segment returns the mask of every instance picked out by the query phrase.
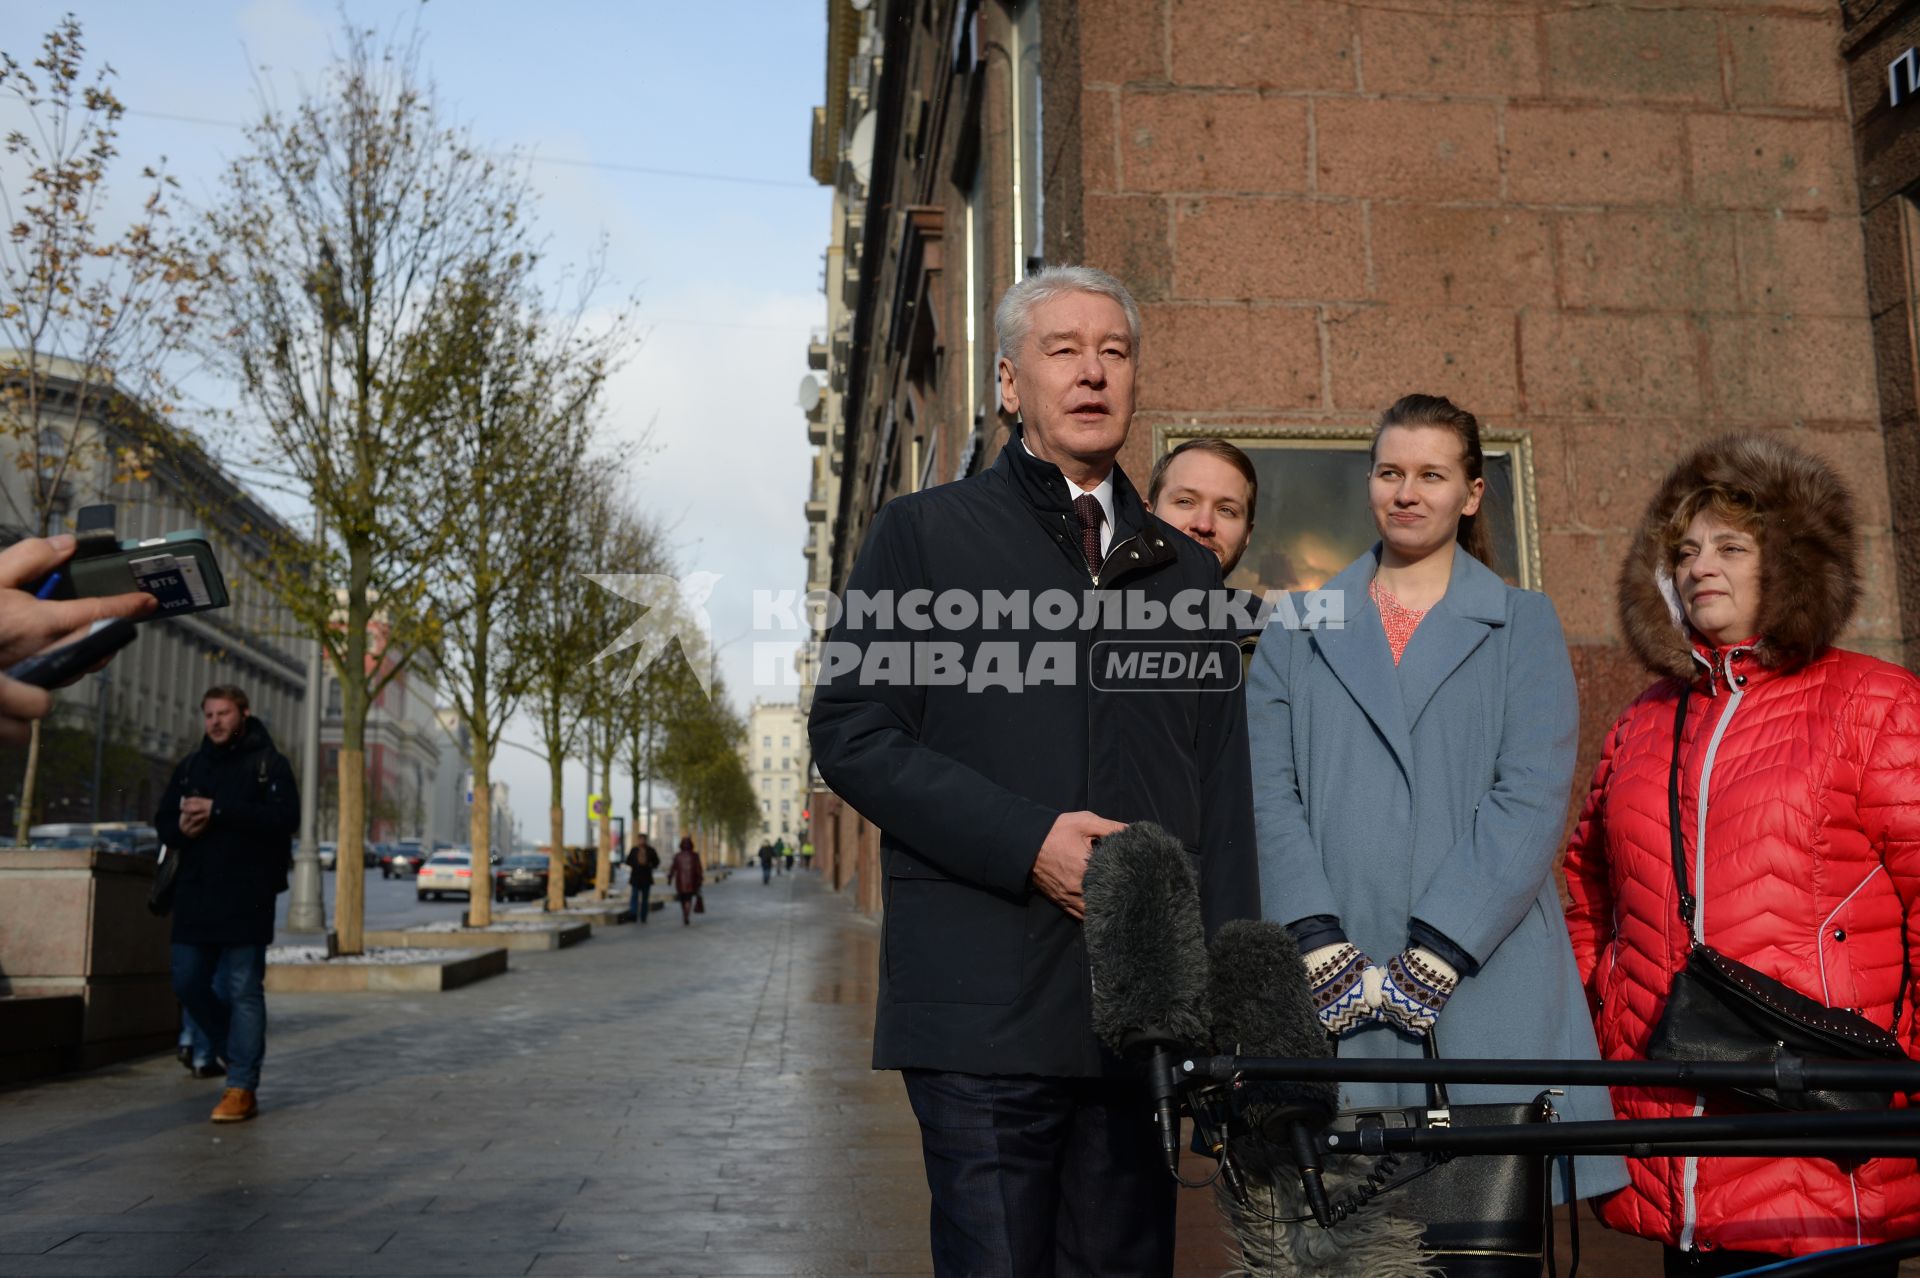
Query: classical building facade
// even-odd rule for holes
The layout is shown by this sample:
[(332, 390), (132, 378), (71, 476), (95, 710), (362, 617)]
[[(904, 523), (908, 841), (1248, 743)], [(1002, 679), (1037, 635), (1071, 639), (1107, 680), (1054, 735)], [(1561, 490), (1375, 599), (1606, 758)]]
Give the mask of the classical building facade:
[[(1865, 538), (1866, 594), (1847, 643), (1890, 659), (1920, 662), (1920, 422), (1915, 391), (1915, 190), (1920, 189), (1920, 4), (1865, 0), (1562, 6), (1424, 0), (1396, 7), (1336, 0), (874, 0), (830, 3), (826, 105), (815, 115), (814, 175), (836, 189), (827, 285), (831, 318), (814, 497), (826, 504), (828, 586), (843, 583), (875, 511), (891, 496), (972, 474), (1007, 438), (993, 383), (992, 304), (1039, 263), (1089, 263), (1120, 275), (1144, 305), (1139, 413), (1121, 464), (1138, 479), (1169, 444), (1195, 434), (1230, 435), (1253, 451), (1263, 479), (1257, 540), (1234, 584), (1263, 587), (1317, 584), (1367, 540), (1357, 454), (1378, 411), (1406, 391), (1447, 394), (1489, 427), (1494, 512), (1505, 575), (1551, 595), (1566, 629), (1582, 694), (1583, 770), (1617, 711), (1647, 680), (1619, 642), (1612, 587), (1630, 530), (1665, 467), (1701, 440), (1726, 432), (1781, 432), (1832, 461), (1855, 489)], [(816, 845), (877, 905), (876, 840), (858, 816), (822, 792), (813, 804)]]
[[(105, 669), (59, 691), (44, 737), (35, 821), (94, 820), (93, 778), (99, 772), (98, 820), (149, 820), (173, 765), (202, 740), (199, 697), (212, 684), (237, 684), (298, 772), (302, 743), (298, 737), (311, 641), (296, 636), (290, 613), (249, 572), (269, 554), (269, 535), (285, 532), (280, 520), (195, 448), (155, 448), (166, 428), (119, 394), (96, 387), (79, 404), (80, 371), (57, 359), (46, 361), (40, 384), (57, 409), (42, 455), (72, 458), (56, 491), (51, 532), (70, 532), (82, 506), (114, 504), (117, 537), (147, 539), (197, 527), (207, 535), (232, 600), (228, 608), (144, 624), (138, 639)], [(0, 430), (0, 545), (32, 534), (31, 449), (18, 432)], [(0, 828), (12, 833), (21, 777), (17, 756), (0, 799)], [(0, 351), (0, 380), (12, 386), (26, 366), (23, 354)]]

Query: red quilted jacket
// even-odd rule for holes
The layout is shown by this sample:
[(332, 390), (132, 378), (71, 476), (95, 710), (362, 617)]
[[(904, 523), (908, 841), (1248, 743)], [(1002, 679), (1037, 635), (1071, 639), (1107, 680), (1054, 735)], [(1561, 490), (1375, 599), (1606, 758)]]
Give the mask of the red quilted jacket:
[[(1682, 743), (1682, 828), (1690, 877), (1705, 859), (1699, 909), (1707, 943), (1818, 1000), (1854, 1009), (1899, 1033), (1910, 1054), (1920, 1056), (1920, 1035), (1908, 973), (1920, 965), (1920, 679), (1897, 666), (1831, 647), (1794, 670), (1769, 669), (1751, 648), (1708, 654), (1716, 668), (1697, 679)], [(1567, 856), (1570, 933), (1606, 1058), (1640, 1057), (1688, 948), (1678, 913), (1669, 841), (1668, 778), (1678, 681), (1667, 678), (1632, 703), (1610, 731)], [(1601, 1205), (1607, 1224), (1673, 1246), (1794, 1254), (1920, 1234), (1920, 1176), (1912, 1159), (1877, 1159), (1851, 1170), (1825, 1159), (1630, 1159), (1630, 1184)], [(1650, 1118), (1733, 1111), (1736, 1102), (1703, 1099), (1684, 1089), (1614, 1089), (1619, 1117)]]

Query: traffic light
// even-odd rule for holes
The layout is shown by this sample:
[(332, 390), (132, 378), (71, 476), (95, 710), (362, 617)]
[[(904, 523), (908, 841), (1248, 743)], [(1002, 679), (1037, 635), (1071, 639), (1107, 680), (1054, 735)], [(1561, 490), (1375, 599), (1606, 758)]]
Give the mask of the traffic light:
[(801, 815), (802, 822), (810, 821), (810, 809), (803, 808)]

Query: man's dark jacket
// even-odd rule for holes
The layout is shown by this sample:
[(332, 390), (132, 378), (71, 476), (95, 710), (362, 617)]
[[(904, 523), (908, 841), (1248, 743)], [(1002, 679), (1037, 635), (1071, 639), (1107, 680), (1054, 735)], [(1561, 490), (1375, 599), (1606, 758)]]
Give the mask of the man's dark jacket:
[[(950, 627), (852, 627), (849, 614), (834, 629), (830, 643), (958, 641), (973, 662), (983, 642), (1074, 643), (1077, 660), (1070, 681), (1008, 688), (862, 682), (859, 670), (821, 679), (808, 725), (816, 760), (827, 785), (882, 830), (884, 926), (874, 1068), (927, 1068), (989, 1075), (1094, 1076), (1113, 1070), (1091, 1032), (1090, 989), (1081, 925), (1029, 884), (1032, 863), (1059, 813), (1086, 809), (1120, 822), (1155, 821), (1183, 841), (1194, 858), (1208, 929), (1230, 918), (1259, 915), (1243, 696), (1237, 685), (1205, 691), (1100, 691), (1087, 678), (1094, 643), (1149, 637), (1143, 630)], [(1062, 472), (1028, 453), (1016, 433), (990, 469), (972, 478), (896, 499), (878, 513), (846, 588), (848, 592), (1066, 592), (1079, 601), (1093, 589)], [(1098, 588), (1167, 603), (1179, 592), (1219, 589), (1218, 559), (1150, 514), (1118, 467), (1113, 471), (1115, 527)], [(1151, 637), (1231, 642), (1231, 632), (1165, 630)]]
[[(181, 855), (174, 905), (172, 939), (180, 944), (266, 945), (273, 939), (276, 894), (286, 889), (291, 840), (299, 825), (299, 797), (291, 767), (258, 719), (248, 717), (241, 732), (223, 746), (206, 739), (176, 767), (153, 822), (169, 853)], [(192, 796), (213, 799), (210, 821), (197, 838), (183, 836), (179, 823), (181, 798)]]

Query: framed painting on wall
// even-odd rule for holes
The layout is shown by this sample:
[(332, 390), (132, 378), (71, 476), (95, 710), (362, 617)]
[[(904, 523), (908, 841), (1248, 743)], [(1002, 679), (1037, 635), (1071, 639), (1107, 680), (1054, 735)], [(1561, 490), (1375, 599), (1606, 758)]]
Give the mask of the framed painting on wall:
[[(1196, 427), (1160, 427), (1156, 432), (1156, 458), (1187, 440), (1204, 436), (1221, 437), (1243, 449), (1253, 461), (1260, 482), (1251, 545), (1227, 584), (1252, 591), (1317, 589), (1379, 540), (1367, 504), (1366, 483), (1370, 429), (1275, 426), (1207, 430)], [(1482, 429), (1482, 441), (1487, 487), (1481, 510), (1492, 538), (1495, 571), (1510, 584), (1538, 591), (1541, 580), (1530, 434), (1519, 429)]]

